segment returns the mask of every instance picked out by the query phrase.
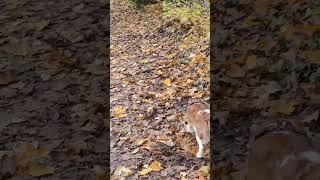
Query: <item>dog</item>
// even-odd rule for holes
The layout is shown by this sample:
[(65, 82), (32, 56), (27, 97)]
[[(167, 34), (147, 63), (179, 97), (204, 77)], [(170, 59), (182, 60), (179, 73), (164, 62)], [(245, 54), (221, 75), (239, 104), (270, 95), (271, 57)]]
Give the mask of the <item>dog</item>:
[(278, 131), (269, 133), (261, 137), (254, 142), (252, 146), (249, 154), (247, 172), (247, 180), (316, 180), (320, 179), (320, 154), (312, 145), (308, 138), (302, 135), (297, 134), (284, 131)]
[(187, 126), (185, 127), (185, 131), (191, 133), (195, 133), (197, 142), (198, 144), (198, 151), (196, 155), (197, 158), (202, 158), (203, 156), (203, 145), (208, 144), (210, 141), (210, 110), (207, 104), (201, 102), (198, 102), (191, 104), (187, 109), (185, 117), (186, 123), (187, 121)]

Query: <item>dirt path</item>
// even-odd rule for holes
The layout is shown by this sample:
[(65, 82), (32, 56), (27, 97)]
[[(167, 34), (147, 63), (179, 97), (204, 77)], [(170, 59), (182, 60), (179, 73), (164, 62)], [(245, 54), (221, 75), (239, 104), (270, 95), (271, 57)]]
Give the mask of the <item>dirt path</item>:
[[(165, 55), (172, 51), (176, 51), (178, 38), (168, 36), (163, 20), (155, 13), (144, 13), (136, 10), (125, 2), (111, 1), (111, 79), (110, 83), (111, 103), (111, 171), (115, 179), (126, 176), (130, 179), (136, 179), (140, 177), (146, 177), (149, 179), (157, 179), (167, 177), (173, 178), (192, 177), (197, 175), (196, 171), (202, 166), (208, 163), (208, 159), (202, 160), (197, 160), (190, 152), (194, 153), (196, 148), (194, 138), (179, 131), (183, 126), (181, 120), (188, 101), (188, 90), (175, 84), (186, 72), (187, 68), (182, 65), (177, 66), (177, 61)], [(175, 96), (178, 92), (186, 95), (179, 97)], [(147, 169), (146, 165), (154, 164)]]

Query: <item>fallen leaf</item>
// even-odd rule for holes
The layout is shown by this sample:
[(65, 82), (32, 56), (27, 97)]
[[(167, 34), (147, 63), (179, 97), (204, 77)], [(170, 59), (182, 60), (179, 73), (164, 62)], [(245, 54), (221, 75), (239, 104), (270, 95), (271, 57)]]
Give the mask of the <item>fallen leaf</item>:
[(131, 152), (133, 153), (131, 154), (137, 154), (135, 153), (139, 152), (139, 148), (137, 148)]
[(166, 145), (171, 147), (175, 146), (176, 143), (168, 136), (164, 135), (161, 135), (157, 137), (157, 141), (162, 143)]
[(215, 112), (213, 115), (214, 118), (212, 119), (217, 119), (219, 122), (220, 126), (225, 126), (229, 117), (230, 113), (229, 111), (222, 111), (218, 112)]
[(164, 82), (165, 85), (167, 86), (171, 86), (171, 80), (169, 79), (165, 79)]
[(312, 64), (320, 64), (320, 50), (307, 50), (309, 51), (305, 51), (304, 54), (306, 55), (307, 59), (307, 61), (311, 63)]
[(34, 162), (30, 162), (28, 165), (29, 170), (29, 174), (33, 176), (37, 177), (45, 175), (53, 174), (54, 172), (54, 168), (49, 166), (41, 165), (38, 164)]
[(180, 47), (181, 50), (185, 49), (189, 46), (186, 44), (181, 44)]
[(37, 30), (41, 30), (45, 28), (50, 22), (49, 20), (42, 20), (34, 24), (34, 26)]
[(289, 115), (295, 110), (295, 105), (297, 104), (293, 101), (288, 102), (284, 101), (277, 101), (277, 103), (276, 101), (272, 107), (271, 106), (271, 111), (276, 113), (280, 113), (284, 114)]
[(148, 63), (148, 59), (146, 59), (142, 61), (144, 62), (142, 63), (147, 64)]
[(208, 175), (210, 170), (210, 167), (208, 166), (202, 166), (200, 169), (200, 171), (204, 173), (206, 175)]
[(228, 70), (226, 74), (231, 77), (234, 78), (240, 78), (244, 77), (246, 72), (238, 65), (236, 64), (232, 64), (231, 66), (230, 64), (230, 69)]
[(116, 106), (114, 109), (114, 115), (112, 115), (116, 118), (123, 118), (127, 117), (127, 113), (126, 115), (125, 110), (122, 106)]
[(151, 171), (160, 171), (162, 169), (161, 164), (161, 163), (157, 161), (153, 161), (150, 165), (149, 167), (153, 170)]
[(147, 142), (148, 139), (146, 137), (145, 139), (141, 139), (137, 141), (137, 145), (140, 146)]
[(201, 172), (198, 171), (197, 173), (197, 177), (196, 175), (195, 180), (207, 180), (206, 176)]
[(157, 161), (153, 161), (150, 165), (147, 166), (139, 172), (139, 175), (143, 176), (149, 173), (154, 171), (158, 172), (162, 169), (161, 164), (161, 163)]
[(313, 120), (318, 120), (319, 116), (319, 110), (316, 110), (316, 111), (312, 113), (305, 116), (303, 120), (303, 122), (311, 122)]
[(22, 39), (20, 40), (16, 39), (12, 39), (10, 42), (5, 45), (2, 49), (6, 52), (10, 54), (24, 56), (28, 55), (32, 55), (34, 52), (34, 51), (31, 44), (30, 43), (27, 39)]
[(251, 55), (247, 58), (246, 63), (246, 67), (250, 70), (255, 69), (257, 66), (257, 57), (255, 55)]
[(29, 162), (31, 160), (38, 158), (47, 156), (49, 153), (50, 152), (44, 149), (39, 148), (39, 149), (34, 147), (32, 144), (25, 144), (23, 148), (21, 153), (16, 156), (16, 162), (20, 163)]
[(117, 176), (124, 176), (124, 177), (128, 176), (132, 174), (132, 170), (128, 168), (127, 168), (124, 166), (120, 166), (122, 165), (118, 166), (114, 172), (114, 175)]
[(6, 85), (14, 81), (14, 78), (10, 75), (6, 73), (2, 72), (0, 72), (0, 85)]
[(188, 180), (187, 176), (188, 178), (187, 173), (188, 172), (180, 172), (180, 180)]
[(140, 120), (144, 120), (144, 118), (145, 118), (143, 114), (138, 114), (138, 119)]
[(93, 173), (94, 171), (95, 176), (95, 180), (104, 180), (106, 176), (106, 171), (102, 166), (98, 165), (94, 165), (94, 167), (92, 169)]

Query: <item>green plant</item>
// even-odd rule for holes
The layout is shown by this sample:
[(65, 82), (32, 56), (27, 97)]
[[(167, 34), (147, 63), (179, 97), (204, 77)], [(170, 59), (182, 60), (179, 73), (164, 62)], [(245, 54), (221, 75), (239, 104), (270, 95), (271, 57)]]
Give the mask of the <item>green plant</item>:
[(189, 21), (193, 24), (197, 31), (201, 31), (202, 33), (211, 31), (210, 30), (210, 16), (209, 11), (210, 13), (209, 4), (209, 0), (196, 1), (184, 0), (170, 1), (172, 0), (164, 0), (163, 3), (163, 15), (168, 18), (174, 19), (178, 19), (183, 22)]

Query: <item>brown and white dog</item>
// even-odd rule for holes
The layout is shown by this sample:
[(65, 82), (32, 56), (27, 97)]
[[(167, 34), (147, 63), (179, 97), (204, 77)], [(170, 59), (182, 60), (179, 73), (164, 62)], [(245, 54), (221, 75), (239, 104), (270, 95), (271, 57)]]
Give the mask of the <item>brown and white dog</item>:
[(248, 169), (247, 180), (320, 180), (320, 155), (318, 151), (312, 146), (308, 138), (302, 135), (287, 132), (283, 132), (275, 132), (267, 134), (260, 138), (255, 142), (251, 148), (248, 160)]
[(199, 102), (190, 105), (187, 109), (186, 116), (185, 114), (185, 119), (188, 123), (185, 129), (187, 132), (191, 133), (195, 133), (197, 142), (198, 144), (198, 149), (199, 147), (196, 157), (198, 158), (202, 158), (203, 156), (203, 145), (204, 145), (210, 142), (210, 110), (207, 104)]

